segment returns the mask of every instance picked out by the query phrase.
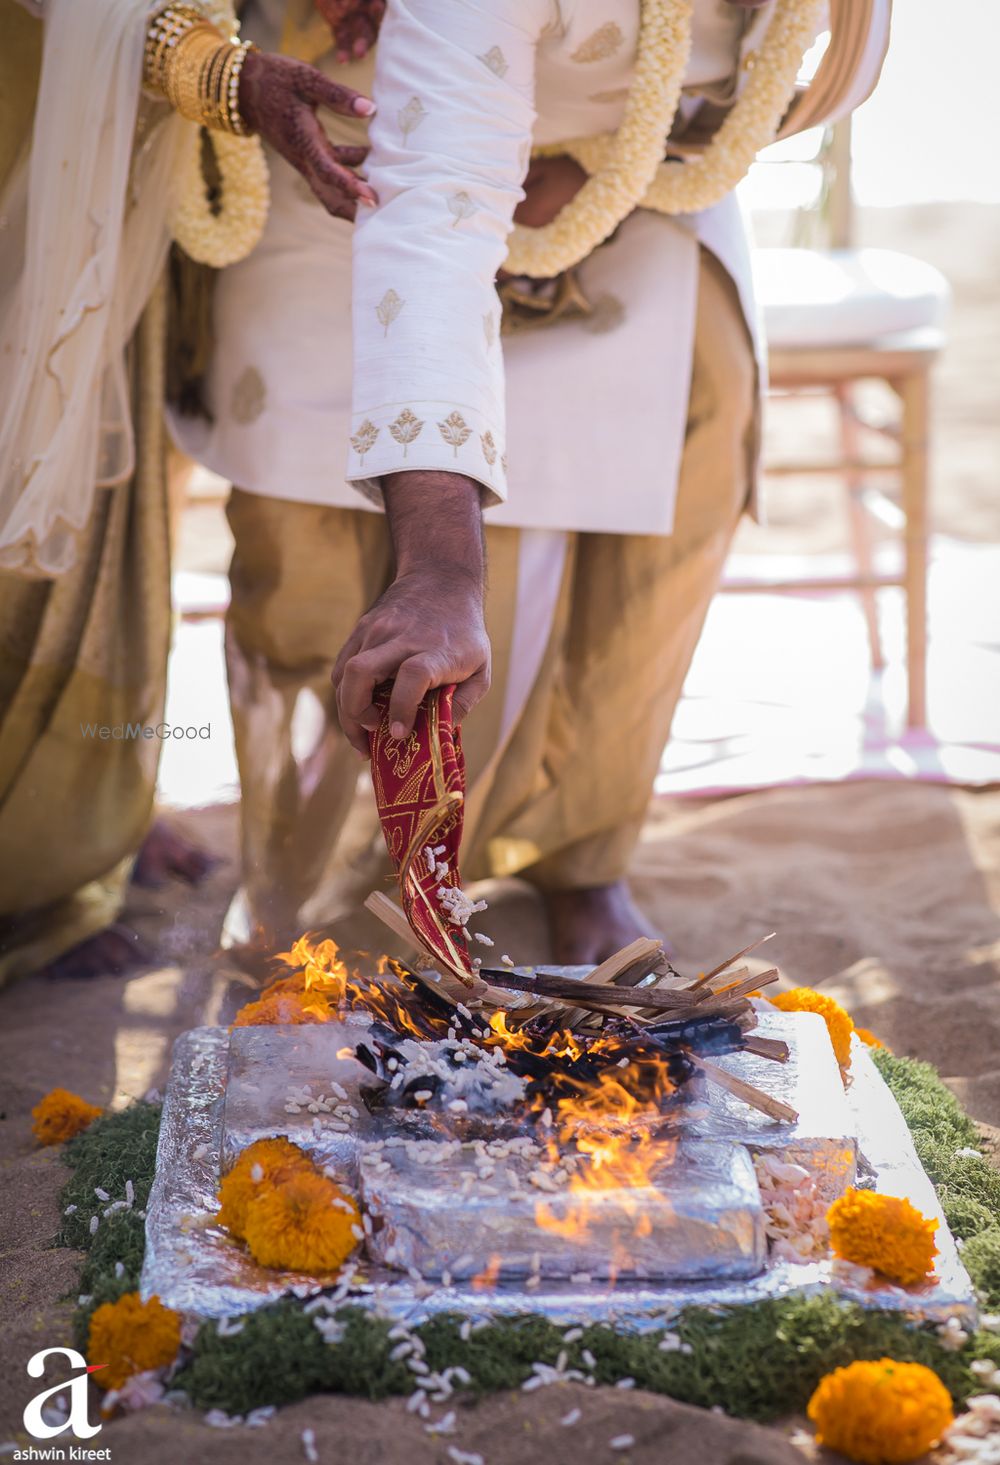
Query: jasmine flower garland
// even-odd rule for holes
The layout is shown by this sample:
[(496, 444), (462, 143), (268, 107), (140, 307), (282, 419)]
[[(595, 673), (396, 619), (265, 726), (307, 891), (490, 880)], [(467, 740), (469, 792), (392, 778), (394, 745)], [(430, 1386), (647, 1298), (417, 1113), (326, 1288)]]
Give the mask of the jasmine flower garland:
[(637, 206), (668, 214), (697, 212), (723, 199), (743, 177), (759, 151), (772, 142), (791, 99), (804, 52), (816, 36), (824, 0), (780, 0), (743, 92), (703, 154), (690, 163), (664, 163), (664, 150), (675, 119), (691, 49), (691, 0), (643, 0), (636, 69), (621, 125), (616, 133), (572, 140), (560, 146), (591, 175), (574, 198), (549, 224), (537, 229), (515, 225), (504, 268), (512, 274), (551, 278), (585, 259)]

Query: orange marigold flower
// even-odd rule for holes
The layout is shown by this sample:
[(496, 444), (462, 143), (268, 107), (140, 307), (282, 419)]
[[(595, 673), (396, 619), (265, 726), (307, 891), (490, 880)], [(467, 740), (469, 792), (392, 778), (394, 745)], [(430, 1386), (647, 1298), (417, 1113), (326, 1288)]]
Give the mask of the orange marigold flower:
[(931, 1270), (937, 1250), (935, 1239), (938, 1221), (927, 1218), (907, 1200), (889, 1195), (849, 1188), (827, 1211), (831, 1247), (837, 1256), (854, 1264), (871, 1267), (892, 1281), (908, 1287), (922, 1282)]
[(252, 1255), (262, 1266), (311, 1273), (324, 1273), (337, 1271), (357, 1245), (360, 1228), (360, 1214), (354, 1202), (327, 1177), (315, 1171), (297, 1170), (282, 1178), (281, 1184), (265, 1190), (251, 1202), (247, 1210), (246, 1239)]
[(318, 992), (277, 991), (244, 1005), (237, 1014), (232, 1027), (242, 1027), (256, 1025), (297, 1025), (327, 1022), (333, 1014), (333, 1010), (327, 1000)]
[(855, 1031), (860, 1040), (867, 1046), (871, 1048), (883, 1050), (887, 1052), (891, 1051), (887, 1045), (868, 1029), (859, 1027), (855, 1027)]
[(312, 1162), (304, 1151), (285, 1137), (257, 1140), (244, 1149), (231, 1169), (222, 1179), (219, 1191), (220, 1209), (215, 1219), (239, 1239), (244, 1239), (248, 1206), (264, 1190), (295, 1169), (313, 1170)]
[(799, 987), (786, 992), (779, 993), (769, 999), (774, 1006), (785, 1012), (806, 1011), (818, 1013), (825, 1021), (837, 1061), (842, 1069), (849, 1068), (851, 1059), (850, 1039), (854, 1026), (851, 1017), (841, 1005), (827, 995), (808, 987)]
[(866, 1465), (897, 1465), (914, 1460), (939, 1441), (954, 1419), (949, 1393), (935, 1373), (923, 1364), (900, 1362), (885, 1357), (877, 1361), (859, 1361), (833, 1371), (822, 1379), (808, 1403), (807, 1414), (816, 1426), (818, 1443)]
[(32, 1109), (33, 1132), (40, 1145), (52, 1145), (65, 1142), (88, 1127), (103, 1112), (100, 1108), (90, 1104), (81, 1097), (62, 1088), (54, 1088)]
[(94, 1364), (107, 1365), (95, 1371), (93, 1379), (103, 1389), (118, 1389), (132, 1375), (171, 1364), (177, 1355), (181, 1340), (181, 1316), (164, 1307), (155, 1295), (143, 1304), (137, 1292), (130, 1292), (113, 1302), (103, 1304), (95, 1310), (90, 1320), (87, 1351), (88, 1360)]

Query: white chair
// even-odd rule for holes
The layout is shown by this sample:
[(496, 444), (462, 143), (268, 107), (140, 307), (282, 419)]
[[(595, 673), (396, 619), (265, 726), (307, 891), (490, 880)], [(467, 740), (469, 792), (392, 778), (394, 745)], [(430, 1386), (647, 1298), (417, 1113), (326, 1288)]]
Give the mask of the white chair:
[[(845, 483), (855, 573), (846, 576), (782, 579), (769, 582), (725, 580), (724, 590), (787, 592), (852, 589), (861, 593), (875, 667), (884, 665), (877, 616), (877, 590), (889, 586), (903, 587), (906, 605), (908, 693), (908, 725), (921, 728), (926, 721), (926, 593), (929, 483), (930, 377), (945, 340), (943, 328), (951, 292), (945, 278), (930, 264), (894, 251), (841, 247), (829, 249), (765, 248), (755, 252), (755, 273), (768, 339), (770, 387), (774, 395), (825, 394), (834, 400), (838, 415), (840, 453), (832, 461), (767, 463), (767, 474), (835, 474)], [(849, 181), (844, 156), (849, 156), (849, 130), (841, 123), (834, 155), (841, 155), (832, 201), (834, 240), (843, 245), (850, 233)], [(899, 403), (898, 419), (888, 425), (865, 420), (855, 400), (855, 386), (866, 379), (885, 382)], [(878, 574), (874, 566), (873, 517), (901, 530), (904, 563), (899, 574)], [(896, 444), (892, 460), (866, 458), (864, 450), (871, 433)], [(896, 487), (892, 497), (874, 487), (876, 478)]]

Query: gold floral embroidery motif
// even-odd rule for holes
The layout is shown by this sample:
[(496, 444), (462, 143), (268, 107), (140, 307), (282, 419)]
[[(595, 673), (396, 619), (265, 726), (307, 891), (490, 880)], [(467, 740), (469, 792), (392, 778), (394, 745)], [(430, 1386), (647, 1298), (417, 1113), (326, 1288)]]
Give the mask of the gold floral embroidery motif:
[(480, 55), (479, 59), (499, 78), (503, 78), (509, 68), (508, 63), (499, 45), (494, 45), (485, 53)]
[(497, 332), (496, 321), (492, 312), (488, 312), (482, 316), (484, 334), (488, 350), (492, 347), (496, 339)]
[(469, 194), (461, 189), (448, 199), (448, 208), (453, 216), (452, 228), (457, 227), (459, 223), (472, 216), (477, 210), (477, 206)]
[(600, 27), (571, 54), (570, 60), (576, 63), (593, 63), (610, 58), (622, 46), (624, 39), (623, 31), (615, 21), (608, 21)]
[(375, 308), (376, 316), (384, 328), (384, 337), (387, 337), (389, 328), (399, 314), (405, 304), (405, 300), (399, 296), (395, 290), (389, 288)]
[(425, 424), (408, 408), (404, 408), (389, 428), (390, 434), (403, 448), (403, 457), (407, 456), (408, 445), (416, 440)]
[(354, 436), (350, 440), (360, 459), (360, 465), (364, 467), (364, 458), (374, 445), (378, 437), (380, 429), (373, 424), (369, 419), (365, 419)]
[(491, 470), (497, 458), (497, 451), (494, 438), (491, 431), (487, 430), (481, 437), (481, 443), (484, 456)]
[(623, 102), (628, 98), (630, 89), (626, 86), (597, 92), (589, 96), (588, 100), (594, 103), (609, 104)]
[(258, 369), (249, 365), (241, 374), (233, 386), (231, 398), (231, 413), (234, 420), (241, 425), (248, 425), (256, 421), (264, 410), (267, 396), (265, 383)]
[(458, 450), (468, 439), (471, 435), (471, 430), (460, 413), (455, 409), (447, 418), (437, 424), (445, 442), (453, 447), (455, 456), (457, 459)]
[(415, 94), (404, 107), (398, 112), (397, 117), (398, 124), (405, 140), (415, 130), (428, 114), (427, 110), (419, 98)]
[(502, 471), (506, 477), (507, 471), (507, 454), (503, 454), (500, 459)]

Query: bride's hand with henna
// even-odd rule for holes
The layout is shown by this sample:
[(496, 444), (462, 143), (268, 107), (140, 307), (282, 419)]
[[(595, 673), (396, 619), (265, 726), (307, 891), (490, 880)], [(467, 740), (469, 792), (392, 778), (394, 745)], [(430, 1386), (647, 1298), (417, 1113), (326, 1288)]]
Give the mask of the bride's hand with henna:
[(337, 61), (344, 63), (362, 58), (374, 45), (386, 6), (386, 0), (314, 0), (316, 10), (324, 17), (334, 34)]
[(244, 122), (301, 173), (324, 208), (335, 217), (354, 220), (358, 203), (373, 205), (378, 201), (373, 188), (353, 170), (362, 164), (367, 154), (367, 147), (334, 145), (327, 136), (315, 112), (321, 106), (349, 117), (370, 117), (376, 109), (372, 102), (352, 89), (331, 80), (314, 67), (293, 58), (251, 49), (245, 57), (239, 84), (239, 109)]

